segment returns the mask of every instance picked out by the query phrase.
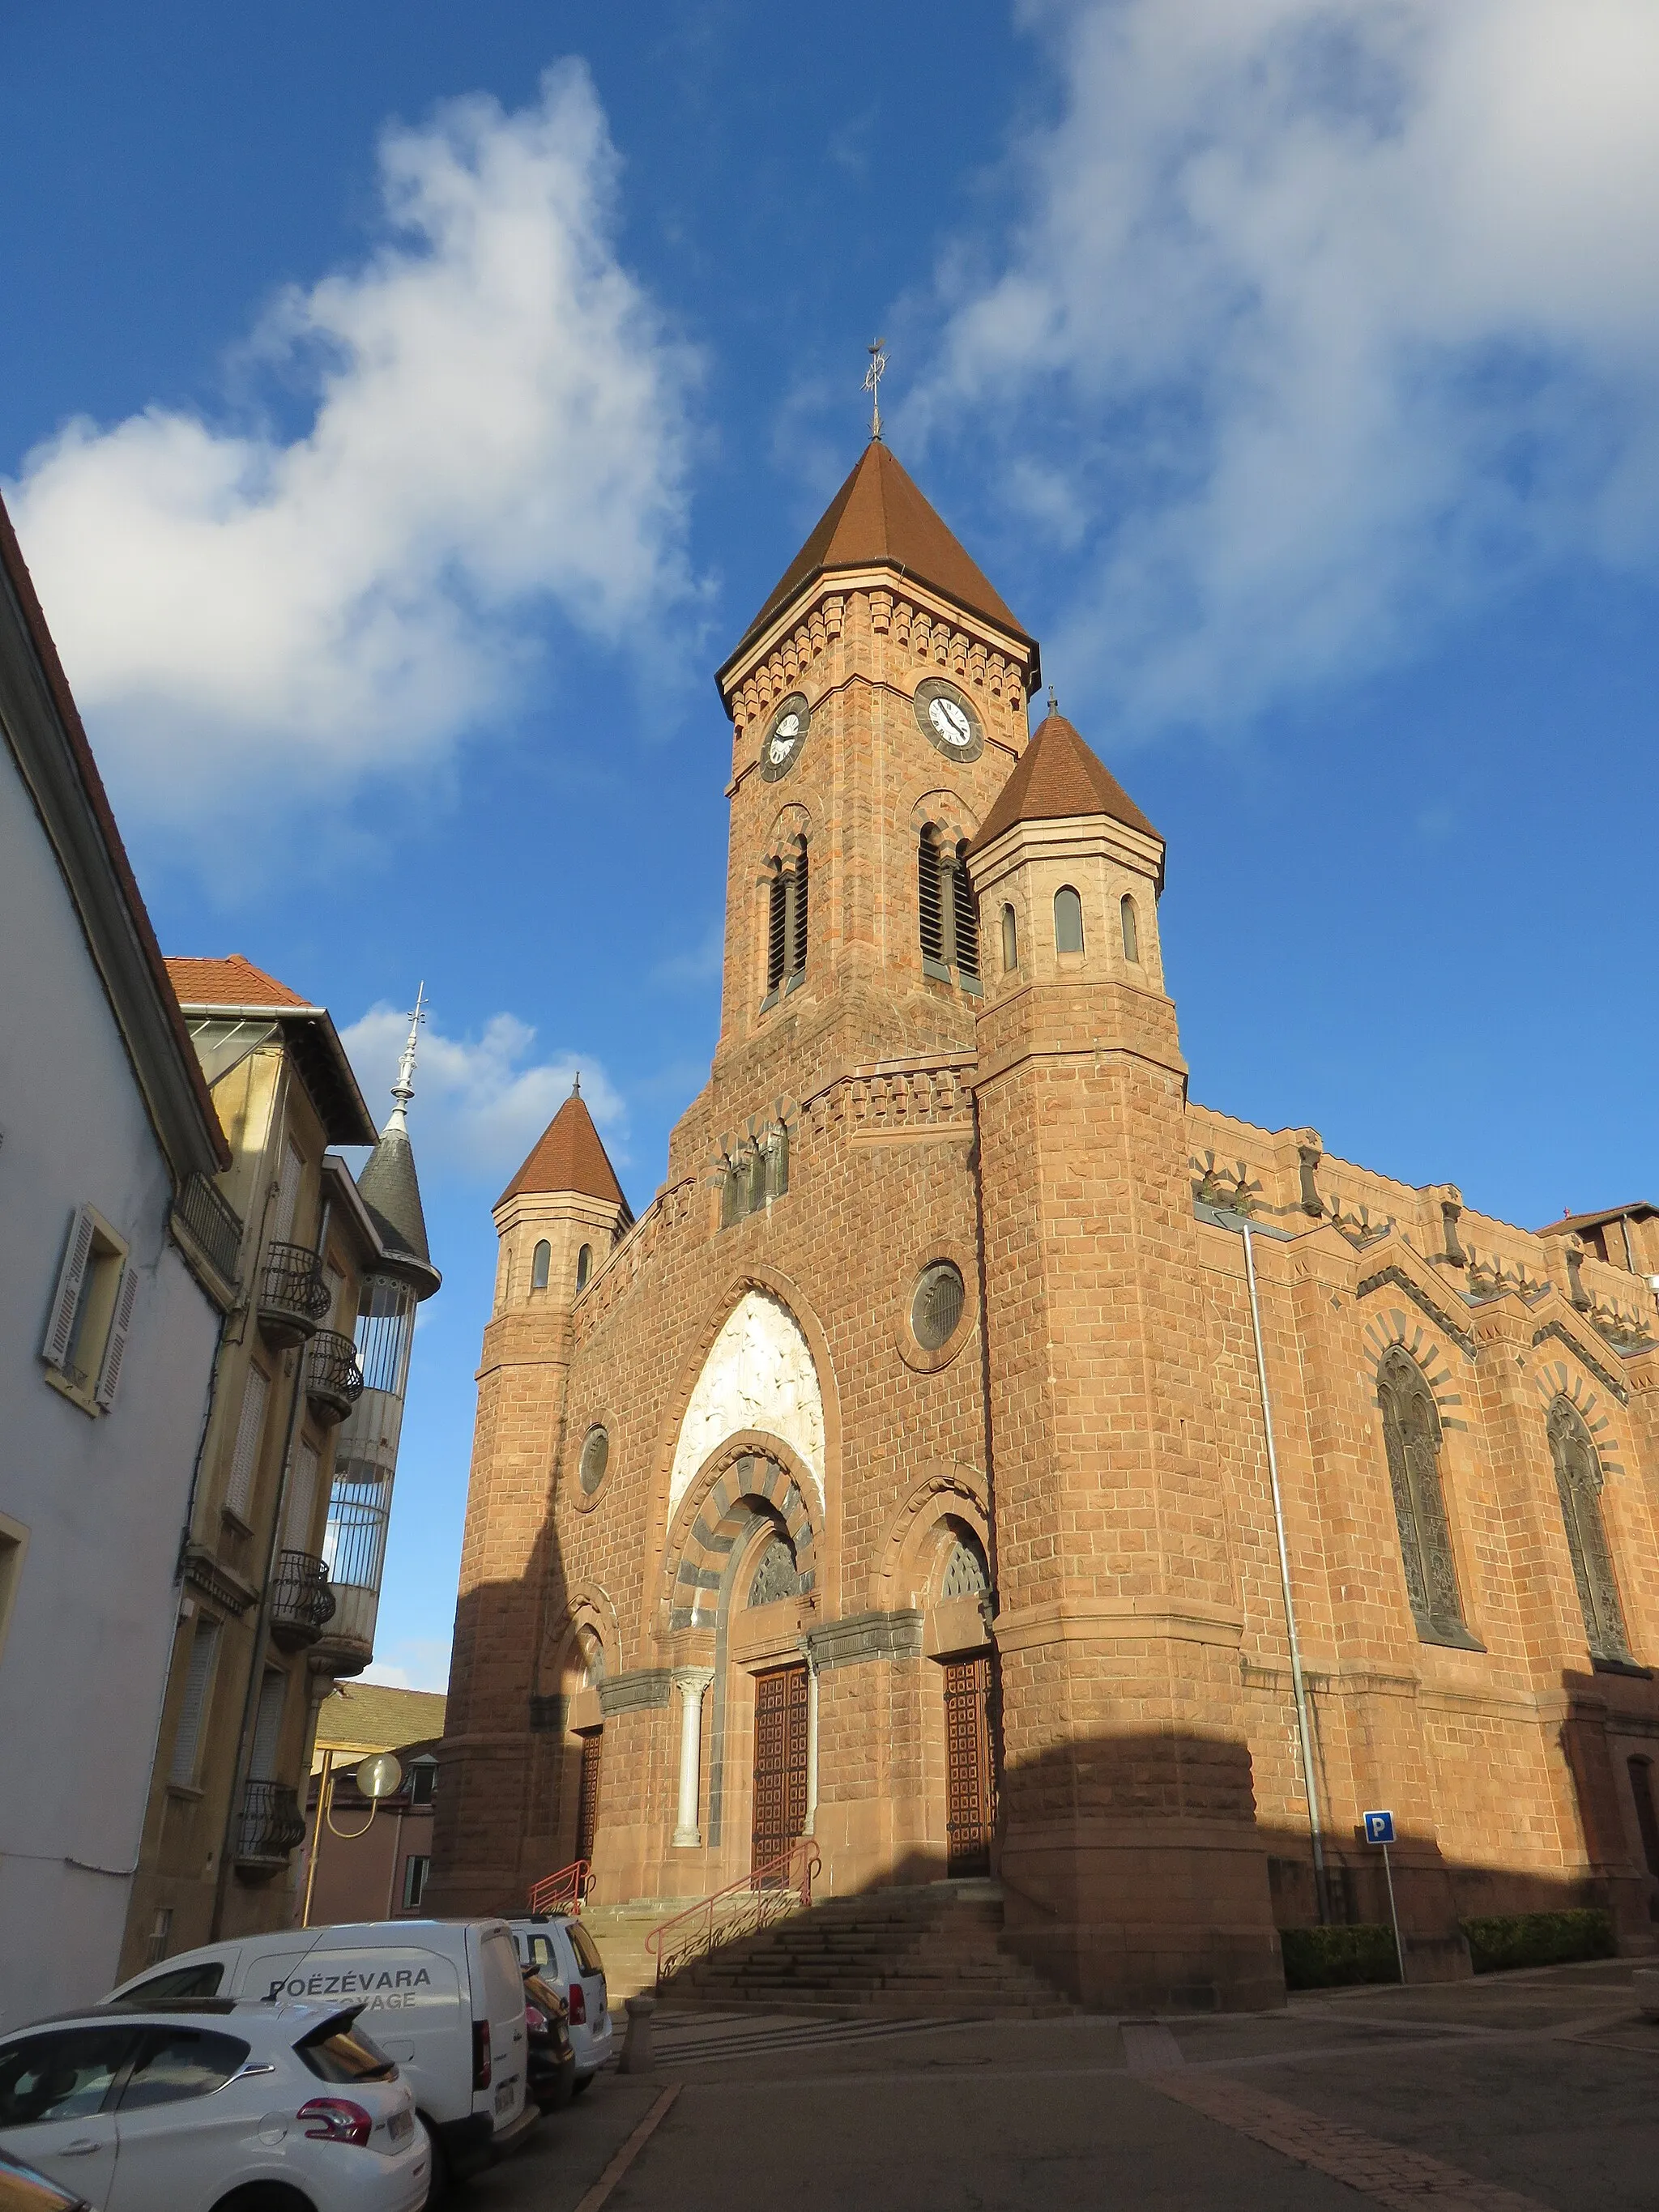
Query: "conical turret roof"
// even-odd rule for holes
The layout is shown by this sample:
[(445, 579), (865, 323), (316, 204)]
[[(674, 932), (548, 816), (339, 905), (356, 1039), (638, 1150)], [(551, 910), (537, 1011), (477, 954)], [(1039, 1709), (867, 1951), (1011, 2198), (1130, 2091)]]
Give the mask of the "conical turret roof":
[(497, 1202), (498, 1207), (521, 1193), (574, 1193), (621, 1206), (628, 1220), (633, 1217), (579, 1087), (567, 1098)]
[(394, 1110), (357, 1179), (359, 1193), (379, 1234), (389, 1261), (414, 1284), (417, 1296), (424, 1298), (437, 1290), (442, 1279), (431, 1262), (422, 1205), (411, 1146), (400, 1106)]
[(1158, 833), (1069, 721), (1052, 710), (1042, 723), (1007, 780), (969, 849), (980, 853), (1017, 823), (1103, 814), (1162, 842)]
[(820, 576), (832, 572), (885, 565), (910, 576), (1030, 644), (1034, 641), (884, 442), (872, 439), (725, 665), (735, 663), (750, 642), (796, 594)]

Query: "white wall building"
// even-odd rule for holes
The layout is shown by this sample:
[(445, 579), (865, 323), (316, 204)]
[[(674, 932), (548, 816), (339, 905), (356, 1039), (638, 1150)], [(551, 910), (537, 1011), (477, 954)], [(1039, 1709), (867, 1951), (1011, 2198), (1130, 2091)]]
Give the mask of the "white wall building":
[(179, 1599), (175, 1571), (221, 1326), (210, 1250), (190, 1234), (202, 1186), (229, 1158), (64, 678), (3, 507), (0, 507), (0, 2026), (98, 1998), (114, 1979)]

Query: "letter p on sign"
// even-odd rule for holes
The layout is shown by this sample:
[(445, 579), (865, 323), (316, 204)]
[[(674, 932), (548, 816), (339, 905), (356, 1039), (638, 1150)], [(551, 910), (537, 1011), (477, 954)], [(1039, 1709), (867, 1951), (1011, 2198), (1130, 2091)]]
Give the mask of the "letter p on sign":
[(1390, 1810), (1375, 1810), (1364, 1812), (1363, 1818), (1366, 1842), (1374, 1845), (1386, 1845), (1395, 1841), (1394, 1817)]

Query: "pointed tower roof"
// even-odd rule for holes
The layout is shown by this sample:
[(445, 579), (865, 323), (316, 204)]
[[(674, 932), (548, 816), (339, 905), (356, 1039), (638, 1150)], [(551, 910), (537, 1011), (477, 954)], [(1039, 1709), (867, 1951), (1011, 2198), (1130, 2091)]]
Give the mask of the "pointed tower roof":
[(1069, 721), (1051, 708), (1012, 772), (969, 850), (981, 853), (997, 838), (1019, 822), (1062, 819), (1102, 813), (1162, 843), (1161, 836)]
[(1034, 641), (885, 445), (873, 438), (723, 667), (721, 677), (793, 597), (820, 576), (836, 571), (888, 566), (914, 578), (1030, 644)]
[(632, 1222), (631, 1212), (579, 1087), (580, 1079), (496, 1203), (498, 1207), (521, 1193), (574, 1193), (621, 1206), (626, 1222)]
[(392, 1093), (395, 1106), (357, 1180), (358, 1189), (393, 1269), (411, 1283), (418, 1297), (424, 1299), (439, 1288), (441, 1278), (431, 1261), (421, 1196), (406, 1121), (406, 1109), (413, 1093), (413, 1079), (420, 1024), (423, 1017), (423, 984)]

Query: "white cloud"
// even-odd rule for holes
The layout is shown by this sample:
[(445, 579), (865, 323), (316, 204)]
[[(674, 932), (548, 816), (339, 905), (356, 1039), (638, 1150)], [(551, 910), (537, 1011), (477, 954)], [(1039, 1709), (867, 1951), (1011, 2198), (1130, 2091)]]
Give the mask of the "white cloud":
[(308, 396), (310, 425), (297, 437), (154, 407), (107, 428), (78, 419), (30, 455), (8, 499), (77, 696), (126, 805), (178, 816), (217, 812), (276, 791), (293, 799), (430, 763), (522, 684), (535, 651), (534, 626), (551, 611), (610, 644), (691, 593), (684, 553), (687, 400), (698, 366), (616, 257), (613, 239), (617, 162), (587, 73), (569, 63), (546, 73), (538, 105), (510, 115), (484, 96), (451, 102), (422, 127), (388, 129), (380, 151), (386, 241), (362, 266), (282, 296), (255, 333), (252, 356)]
[(447, 1638), (405, 1638), (391, 1644), (385, 1656), (379, 1655), (359, 1679), (365, 1683), (426, 1692), (447, 1692), (452, 1645)]
[[(422, 1027), (409, 1125), (422, 1172), (447, 1168), (462, 1174), (505, 1177), (518, 1167), (580, 1076), (582, 1094), (615, 1163), (627, 1162), (625, 1104), (598, 1061), (566, 1052), (548, 1059), (532, 1058), (537, 1032), (514, 1015), (501, 1012), (488, 1019), (477, 1038), (453, 1039), (429, 1021)], [(408, 1032), (409, 1015), (381, 1004), (342, 1031), (342, 1038), (372, 1110), (380, 1120)]]
[(919, 434), (961, 428), (1000, 446), (1003, 495), (1036, 536), (1066, 545), (1085, 580), (1063, 623), (1048, 628), (1049, 672), (1130, 726), (1246, 714), (1277, 694), (1405, 648), (1429, 620), (1566, 556), (1648, 563), (1659, 538), (1659, 11), (1645, 0), (1066, 0), (1026, 9), (1056, 54), (1065, 88), (1059, 120), (1030, 137), (1012, 169), (1024, 214), (991, 248), (963, 239), (939, 277), (947, 321), (936, 368), (911, 410)]

